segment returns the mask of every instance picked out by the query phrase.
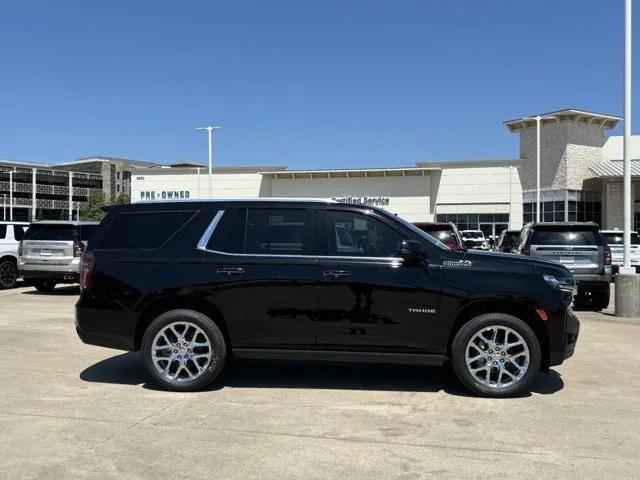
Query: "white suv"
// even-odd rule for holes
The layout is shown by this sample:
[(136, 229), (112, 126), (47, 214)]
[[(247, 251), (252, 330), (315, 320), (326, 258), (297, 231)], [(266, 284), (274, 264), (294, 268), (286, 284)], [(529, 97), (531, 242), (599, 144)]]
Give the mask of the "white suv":
[(19, 242), (21, 241), (25, 231), (29, 224), (21, 222), (12, 222), (0, 221), (0, 289), (5, 289), (14, 287), (18, 278), (18, 250)]
[[(623, 265), (623, 231), (619, 230), (603, 230), (601, 232), (610, 248), (612, 256), (612, 261), (613, 273), (617, 273), (619, 267)], [(631, 233), (631, 246), (630, 244), (631, 255), (630, 262), (632, 267), (635, 267), (636, 271), (640, 273), (640, 238), (637, 232), (633, 231)]]
[(480, 230), (462, 230), (461, 233), (463, 242), (467, 248), (484, 250), (488, 250), (489, 247), (483, 232)]

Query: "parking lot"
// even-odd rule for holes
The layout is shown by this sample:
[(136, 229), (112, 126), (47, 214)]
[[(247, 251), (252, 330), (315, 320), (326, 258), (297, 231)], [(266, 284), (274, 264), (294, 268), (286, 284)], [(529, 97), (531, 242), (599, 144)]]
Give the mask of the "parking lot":
[(522, 398), (493, 400), (469, 397), (446, 368), (243, 361), (232, 364), (217, 387), (205, 392), (183, 394), (158, 391), (146, 382), (136, 354), (83, 345), (74, 332), (73, 306), (78, 294), (76, 287), (60, 287), (52, 294), (40, 294), (28, 286), (0, 292), (0, 371), (3, 377), (0, 401), (0, 478), (222, 478), (226, 479), (269, 478), (403, 478), (503, 478), (518, 473), (517, 478), (638, 478), (640, 474), (639, 453), (640, 439), (640, 349), (636, 347), (640, 334), (640, 320), (621, 320), (605, 313), (581, 312), (582, 331), (575, 357), (546, 375), (540, 375), (532, 395)]

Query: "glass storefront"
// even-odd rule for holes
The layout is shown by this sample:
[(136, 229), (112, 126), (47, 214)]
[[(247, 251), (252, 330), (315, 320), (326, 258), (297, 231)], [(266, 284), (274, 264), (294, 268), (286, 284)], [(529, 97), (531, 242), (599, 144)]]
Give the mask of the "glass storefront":
[(507, 229), (509, 224), (509, 213), (446, 213), (444, 214), (437, 214), (436, 219), (439, 222), (450, 222), (455, 223), (459, 230), (483, 230), (485, 237), (498, 236), (505, 229)]
[[(576, 221), (581, 222), (592, 221), (600, 224), (602, 219), (602, 201), (600, 192), (581, 191), (575, 190), (558, 190), (554, 191), (542, 191), (540, 200), (541, 210), (540, 220), (546, 222)], [(523, 192), (523, 219), (525, 224), (536, 220), (536, 192)]]

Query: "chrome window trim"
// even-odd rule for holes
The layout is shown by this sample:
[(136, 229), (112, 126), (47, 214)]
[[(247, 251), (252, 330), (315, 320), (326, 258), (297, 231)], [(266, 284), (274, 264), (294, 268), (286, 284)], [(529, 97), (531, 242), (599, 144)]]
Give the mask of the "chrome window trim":
[(271, 254), (245, 253), (234, 253), (215, 250), (206, 248), (210, 239), (220, 222), (226, 210), (219, 210), (216, 214), (198, 242), (197, 249), (201, 251), (229, 256), (240, 257), (256, 257), (279, 258), (327, 259), (330, 260), (363, 260), (378, 261), (383, 260), (393, 264), (404, 261), (401, 257), (376, 257), (354, 256), (339, 256), (307, 255)]
[(219, 210), (216, 214), (198, 242), (197, 245), (197, 249), (203, 251), (209, 251), (206, 247), (214, 231), (217, 227), (221, 219), (225, 212), (225, 210)]

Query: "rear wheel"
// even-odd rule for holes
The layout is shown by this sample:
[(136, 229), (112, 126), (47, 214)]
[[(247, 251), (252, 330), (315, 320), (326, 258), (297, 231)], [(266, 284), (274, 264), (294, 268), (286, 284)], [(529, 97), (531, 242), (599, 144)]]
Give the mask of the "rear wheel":
[(18, 271), (16, 263), (14, 260), (9, 258), (1, 261), (0, 264), (0, 289), (7, 289), (15, 287), (17, 281), (18, 275)]
[(196, 311), (180, 309), (167, 312), (161, 315), (151, 323), (144, 334), (141, 351), (143, 365), (157, 384), (166, 390), (181, 391), (192, 391), (206, 388), (219, 376), (225, 365), (227, 353), (224, 337), (217, 325), (207, 316)]
[(541, 356), (540, 344), (534, 332), (525, 322), (511, 315), (500, 313), (488, 313), (474, 318), (465, 324), (455, 335), (452, 345), (452, 365), (457, 377), (465, 387), (475, 394), (488, 397), (508, 397), (529, 391), (540, 368)]
[(36, 280), (33, 284), (36, 289), (41, 292), (49, 292), (53, 291), (56, 285), (56, 282), (52, 280)]

